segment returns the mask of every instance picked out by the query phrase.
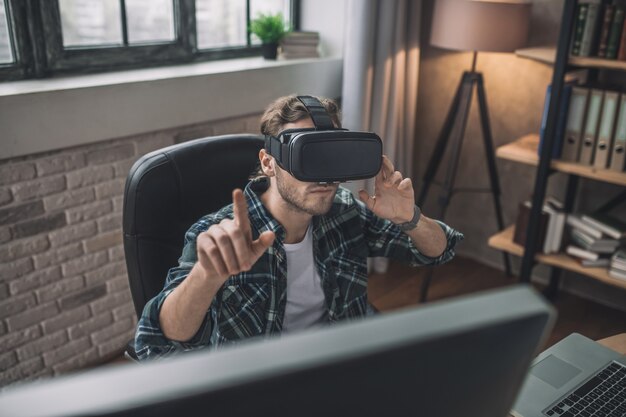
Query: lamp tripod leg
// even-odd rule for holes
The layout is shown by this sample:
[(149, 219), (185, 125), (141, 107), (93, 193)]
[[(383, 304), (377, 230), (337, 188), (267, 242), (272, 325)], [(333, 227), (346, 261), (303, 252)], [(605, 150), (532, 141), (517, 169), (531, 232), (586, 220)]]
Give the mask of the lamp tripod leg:
[[(487, 105), (482, 74), (477, 73), (477, 95), (479, 106), (480, 118), (482, 130), (491, 187), (496, 215), (497, 225), (500, 231), (504, 230), (504, 223), (500, 199), (501, 195), (492, 137), (488, 115)], [(502, 252), (506, 275), (512, 277), (510, 257), (508, 253)]]
[[(448, 139), (452, 138), (451, 147), (450, 162), (447, 167), (443, 189), (438, 201), (438, 207), (437, 218), (443, 220), (452, 195), (457, 170), (460, 158), (462, 144), (472, 99), (473, 90), (475, 79), (471, 73), (465, 72), (463, 76), (455, 97), (455, 101), (450, 110), (454, 109), (454, 113), (449, 113), (446, 121), (447, 125), (443, 130), (447, 135), (440, 137), (436, 150), (432, 157), (427, 174), (429, 174), (431, 181), (434, 176), (437, 168), (443, 156)], [(426, 275), (422, 281), (420, 295), (420, 302), (426, 301), (430, 284), (434, 272), (432, 268), (428, 268)], [(420, 197), (420, 204), (424, 202), (427, 194), (427, 188), (423, 188)]]
[(435, 176), (446, 148), (451, 133), (457, 118), (458, 111), (460, 103), (461, 94), (465, 77), (465, 74), (460, 81), (449, 109), (440, 133), (423, 178), (423, 182), (417, 202), (418, 206), (422, 207), (425, 201), (431, 184)]

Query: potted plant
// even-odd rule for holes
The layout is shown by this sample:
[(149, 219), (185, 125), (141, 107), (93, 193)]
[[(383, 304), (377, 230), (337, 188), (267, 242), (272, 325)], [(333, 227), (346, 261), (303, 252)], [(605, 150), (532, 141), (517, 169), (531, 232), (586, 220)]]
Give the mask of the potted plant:
[(262, 43), (262, 54), (265, 59), (276, 59), (277, 55), (278, 42), (283, 38), (288, 31), (284, 22), (282, 13), (278, 13), (274, 15), (260, 13), (257, 18), (251, 21), (250, 28), (250, 32), (258, 37)]

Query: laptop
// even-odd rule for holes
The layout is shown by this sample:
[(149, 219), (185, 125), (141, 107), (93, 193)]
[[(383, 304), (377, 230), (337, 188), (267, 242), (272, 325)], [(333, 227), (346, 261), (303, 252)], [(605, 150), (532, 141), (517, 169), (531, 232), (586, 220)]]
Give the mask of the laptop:
[(626, 356), (605, 347), (596, 342), (577, 333), (573, 333), (541, 354), (534, 360), (526, 380), (511, 413), (517, 417), (574, 417), (626, 416)]

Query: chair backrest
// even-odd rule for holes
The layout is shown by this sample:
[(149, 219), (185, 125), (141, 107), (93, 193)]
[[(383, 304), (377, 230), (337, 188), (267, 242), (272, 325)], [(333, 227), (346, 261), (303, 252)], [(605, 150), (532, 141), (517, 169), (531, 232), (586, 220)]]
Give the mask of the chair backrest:
[(124, 248), (131, 292), (136, 311), (139, 318), (147, 301), (154, 297), (163, 287), (168, 270), (176, 265), (182, 251), (185, 233), (191, 225), (204, 215), (211, 213), (232, 202), (232, 189), (244, 187), (258, 160), (258, 153), (264, 143), (262, 137), (253, 135), (226, 135), (193, 140), (154, 151), (140, 158), (130, 170), (125, 186), (123, 218)]

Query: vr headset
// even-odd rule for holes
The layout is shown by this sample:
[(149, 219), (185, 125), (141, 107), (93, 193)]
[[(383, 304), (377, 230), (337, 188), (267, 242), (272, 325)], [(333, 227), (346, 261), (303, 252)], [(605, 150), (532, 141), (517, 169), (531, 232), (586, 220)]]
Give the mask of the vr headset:
[(265, 135), (265, 148), (268, 153), (273, 156), (281, 168), (287, 171), (298, 180), (307, 182), (330, 183), (370, 178), (374, 176), (379, 172), (382, 162), (382, 141), (376, 133), (351, 131), (334, 127), (331, 117), (326, 112), (324, 107), (315, 97), (307, 96), (298, 96), (299, 100), (303, 103), (313, 122), (314, 128), (284, 130), (276, 137)]

